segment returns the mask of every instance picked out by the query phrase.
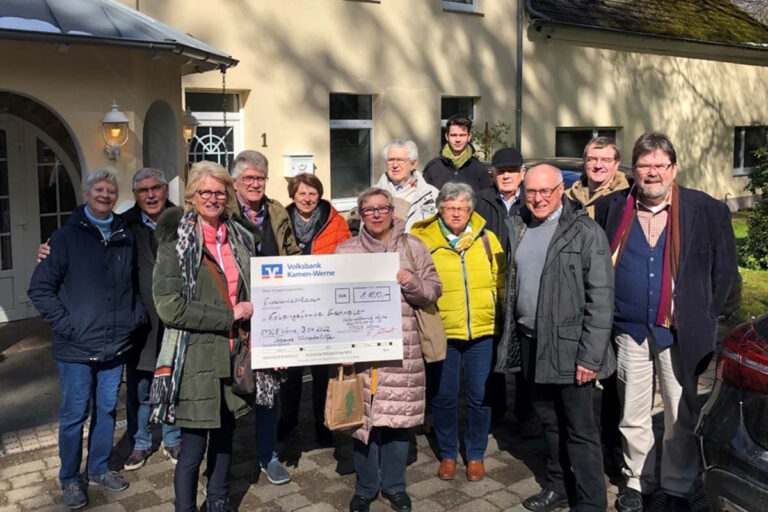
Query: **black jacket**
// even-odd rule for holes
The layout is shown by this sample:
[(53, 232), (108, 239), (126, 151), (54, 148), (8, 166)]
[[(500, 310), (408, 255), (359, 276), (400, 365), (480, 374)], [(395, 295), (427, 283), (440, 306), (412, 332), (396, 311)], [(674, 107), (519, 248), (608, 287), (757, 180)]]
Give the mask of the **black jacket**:
[(460, 169), (456, 169), (451, 159), (443, 156), (439, 156), (429, 161), (426, 165), (423, 172), (423, 176), (427, 182), (440, 190), (444, 184), (450, 181), (455, 181), (467, 183), (477, 192), (492, 186), (489, 169), (474, 156), (470, 157)]
[[(523, 358), (523, 369), (527, 375), (533, 374), (536, 384), (574, 384), (576, 365), (598, 372), (598, 379), (610, 376), (615, 370), (615, 356), (610, 343), (613, 312), (614, 287), (610, 252), (605, 234), (580, 205), (563, 197), (563, 210), (546, 254), (546, 261), (541, 277), (537, 308), (537, 329), (536, 350), (527, 361)], [(510, 246), (507, 278), (506, 329), (514, 329), (516, 274), (514, 263), (514, 254), (532, 214), (523, 207), (516, 215), (507, 219)], [(508, 333), (498, 350), (497, 371), (510, 368), (509, 356), (515, 352), (509, 345), (516, 338)]]
[[(715, 348), (718, 320), (738, 271), (735, 242), (730, 213), (725, 205), (700, 191), (679, 187), (680, 235), (681, 252), (677, 279), (673, 296), (676, 320), (675, 340), (679, 345), (684, 371), (699, 374), (706, 369)], [(595, 205), (595, 219), (605, 230), (609, 240), (613, 238), (619, 226), (630, 189), (625, 189), (601, 198)]]
[(83, 362), (110, 361), (130, 349), (132, 332), (144, 322), (146, 317), (133, 276), (134, 246), (133, 234), (121, 217), (114, 214), (111, 237), (106, 241), (100, 230), (88, 220), (82, 205), (77, 207), (65, 224), (53, 233), (50, 240), (51, 254), (36, 267), (31, 280), (28, 294), (33, 303), (53, 332), (53, 356), (59, 362)]
[[(148, 322), (134, 333), (133, 340), (133, 348), (129, 356), (129, 363), (141, 371), (154, 372), (156, 360), (160, 347), (163, 334), (163, 327), (158, 317), (152, 296), (152, 275), (157, 254), (158, 243), (155, 237), (155, 231), (144, 223), (141, 216), (141, 210), (137, 204), (121, 215), (132, 232), (135, 240), (135, 251), (134, 270), (138, 284), (139, 293), (148, 316)], [(175, 206), (170, 201), (166, 201), (165, 209)]]
[(506, 254), (509, 250), (508, 241), (508, 230), (505, 223), (506, 218), (516, 215), (524, 203), (524, 190), (521, 183), (519, 190), (518, 200), (512, 205), (508, 211), (497, 190), (495, 187), (482, 190), (477, 194), (477, 203), (475, 209), (486, 221), (485, 227), (494, 233), (498, 239)]

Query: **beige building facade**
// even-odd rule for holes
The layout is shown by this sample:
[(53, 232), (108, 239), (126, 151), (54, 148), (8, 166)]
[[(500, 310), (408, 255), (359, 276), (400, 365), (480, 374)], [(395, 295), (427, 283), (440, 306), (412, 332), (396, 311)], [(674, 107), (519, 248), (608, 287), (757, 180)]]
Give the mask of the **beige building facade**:
[[(230, 123), (237, 127), (234, 152), (248, 148), (265, 152), (271, 163), (268, 195), (287, 203), (286, 179), (291, 173), (288, 156), (310, 156), (314, 171), (325, 184), (335, 205), (343, 210), (352, 205), (355, 193), (374, 182), (384, 170), (380, 150), (391, 138), (412, 138), (420, 149), (420, 168), (440, 152), (441, 122), (450, 112), (470, 109), (478, 130), (500, 121), (513, 126), (505, 140), (515, 144), (518, 33), (522, 35), (521, 150), (526, 157), (578, 156), (591, 134), (606, 133), (616, 136), (628, 164), (633, 141), (646, 130), (666, 131), (678, 147), (682, 183), (730, 201), (732, 207), (745, 203), (750, 146), (768, 123), (767, 78), (768, 50), (757, 45), (753, 48), (592, 30), (538, 22), (528, 9), (522, 33), (517, 30), (518, 9), (532, 2), (512, 0), (422, 1), (293, 0), (289, 4), (272, 0), (211, 4), (203, 1), (145, 0), (139, 3), (141, 11), (205, 40), (240, 59), (240, 64), (226, 74), (226, 93), (236, 94), (239, 107), (230, 111)], [(222, 77), (209, 73), (184, 77), (184, 93), (221, 93)]]

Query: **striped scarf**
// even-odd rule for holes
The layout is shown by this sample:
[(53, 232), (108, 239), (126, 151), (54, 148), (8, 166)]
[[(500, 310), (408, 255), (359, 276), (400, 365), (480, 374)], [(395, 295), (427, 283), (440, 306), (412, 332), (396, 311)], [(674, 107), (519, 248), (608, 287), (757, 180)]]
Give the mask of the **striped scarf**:
[[(656, 322), (658, 326), (669, 328), (676, 324), (673, 296), (679, 268), (680, 254), (679, 193), (677, 182), (674, 182), (672, 186), (671, 202), (666, 225), (661, 294)], [(614, 236), (610, 246), (614, 268), (616, 268), (626, 245), (637, 211), (637, 190), (634, 186), (628, 195), (620, 224)]]

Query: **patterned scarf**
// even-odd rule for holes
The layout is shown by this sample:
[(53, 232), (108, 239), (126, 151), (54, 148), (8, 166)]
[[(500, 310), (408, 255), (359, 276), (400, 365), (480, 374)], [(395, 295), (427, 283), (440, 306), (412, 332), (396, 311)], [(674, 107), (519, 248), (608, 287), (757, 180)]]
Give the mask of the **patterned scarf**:
[(305, 221), (301, 216), (297, 207), (291, 208), (291, 219), (295, 237), (297, 240), (299, 247), (303, 249), (308, 246), (319, 232), (322, 227), (321, 211), (319, 205), (313, 211), (309, 219)]
[(463, 233), (458, 236), (454, 235), (447, 227), (444, 223), (442, 219), (438, 217), (438, 222), (441, 232), (453, 249), (459, 252), (463, 252), (471, 246), (474, 240), (474, 237), (470, 223), (468, 222)]
[[(675, 284), (679, 268), (680, 248), (679, 201), (679, 190), (676, 180), (672, 186), (671, 202), (667, 218), (665, 233), (665, 243), (662, 278), (662, 288), (657, 317), (656, 324), (665, 328), (669, 328), (676, 324), (673, 296)], [(637, 190), (634, 186), (628, 195), (621, 221), (610, 245), (614, 269), (617, 267), (636, 217), (637, 209)]]
[[(176, 421), (175, 406), (177, 402), (181, 379), (190, 336), (189, 331), (166, 326), (164, 332), (150, 393), (150, 421), (172, 424)], [(175, 247), (181, 274), (181, 295), (186, 301), (195, 298), (197, 275), (201, 264), (204, 242), (202, 227), (197, 214), (193, 209), (183, 214), (177, 230), (178, 239)], [(229, 217), (223, 221), (233, 243), (233, 255), (241, 273), (243, 269), (242, 265), (250, 263), (238, 261), (237, 254), (245, 250), (248, 255), (254, 254), (255, 248), (252, 238), (246, 229)], [(257, 376), (257, 404), (261, 400), (267, 405), (272, 405), (276, 388), (279, 392), (279, 376), (275, 373), (264, 372), (261, 376)], [(262, 394), (258, 391), (261, 380)]]

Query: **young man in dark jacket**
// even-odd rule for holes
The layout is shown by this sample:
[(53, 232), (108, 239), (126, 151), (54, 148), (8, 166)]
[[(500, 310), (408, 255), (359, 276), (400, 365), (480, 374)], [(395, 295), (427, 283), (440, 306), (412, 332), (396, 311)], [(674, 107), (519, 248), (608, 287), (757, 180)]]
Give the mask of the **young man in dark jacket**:
[(644, 134), (636, 141), (632, 154), (634, 188), (615, 192), (599, 200), (595, 206), (595, 219), (605, 230), (611, 245), (616, 284), (614, 334), (618, 365), (617, 380), (622, 416), (619, 427), (623, 437), (626, 484), (617, 498), (616, 509), (621, 512), (640, 512), (643, 508), (643, 494), (647, 497), (656, 489), (656, 448), (652, 426), (654, 375), (658, 375), (664, 394), (665, 431), (661, 452), (660, 487), (666, 495), (665, 510), (690, 510), (689, 494), (699, 470), (698, 447), (693, 433), (699, 413), (697, 377), (706, 369), (715, 349), (718, 319), (737, 274), (735, 242), (730, 213), (724, 204), (701, 192), (678, 186), (676, 179), (678, 168), (675, 148), (665, 134), (653, 132)]
[(453, 115), (447, 121), (445, 138), (447, 142), (443, 148), (440, 156), (429, 161), (425, 167), (423, 175), (427, 182), (439, 190), (446, 183), (450, 181), (457, 181), (467, 183), (477, 192), (492, 186), (488, 169), (473, 155), (474, 150), (470, 144), (472, 121), (461, 115)]
[[(116, 175), (108, 171), (95, 171), (83, 182), (83, 194), (86, 204), (76, 208), (63, 227), (54, 232), (50, 240), (51, 254), (35, 268), (27, 294), (53, 332), (53, 353), (59, 373), (62, 398), (59, 420), (59, 455), (61, 463), (59, 475), (64, 503), (71, 508), (82, 508), (88, 501), (84, 486), (89, 482), (116, 491), (127, 489), (129, 483), (106, 466), (111, 453), (115, 424), (115, 414), (125, 355), (131, 347), (132, 334), (145, 320), (146, 316), (133, 279), (134, 245), (132, 233), (123, 220), (111, 211), (118, 196)], [(84, 423), (92, 409), (88, 442), (87, 477), (85, 482), (80, 472)]]
[[(510, 251), (507, 285), (507, 316), (513, 318), (521, 350), (523, 374), (531, 385), (533, 406), (542, 424), (548, 448), (547, 466), (548, 480), (541, 492), (525, 500), (523, 504), (528, 510), (545, 511), (570, 504), (577, 510), (605, 511), (607, 503), (599, 430), (593, 411), (595, 380), (614, 373), (615, 365), (610, 339), (613, 314), (613, 277), (607, 239), (604, 232), (579, 205), (563, 197), (563, 180), (559, 170), (546, 164), (529, 169), (525, 178), (526, 207), (508, 220)], [(507, 354), (516, 353), (502, 343), (497, 363), (503, 368), (510, 366)]]

